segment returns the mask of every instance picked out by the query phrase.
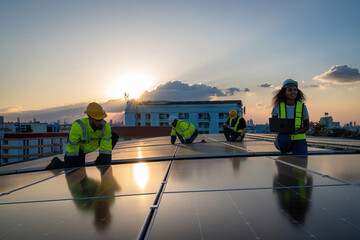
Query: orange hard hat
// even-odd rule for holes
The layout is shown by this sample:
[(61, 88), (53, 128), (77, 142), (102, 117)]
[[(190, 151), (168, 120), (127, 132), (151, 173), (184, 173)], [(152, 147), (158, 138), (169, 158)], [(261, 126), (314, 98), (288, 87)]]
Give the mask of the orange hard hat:
[(237, 111), (236, 110), (232, 110), (229, 112), (229, 116), (231, 119), (235, 119), (237, 116)]
[(97, 120), (101, 120), (107, 117), (107, 115), (101, 105), (95, 102), (91, 102), (87, 107), (84, 113), (85, 113), (92, 118)]

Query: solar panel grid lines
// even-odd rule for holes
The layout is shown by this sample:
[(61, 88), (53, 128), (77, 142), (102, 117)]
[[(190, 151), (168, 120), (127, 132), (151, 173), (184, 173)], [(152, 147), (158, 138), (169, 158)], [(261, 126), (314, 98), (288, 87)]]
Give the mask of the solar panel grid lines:
[[(300, 169), (304, 171), (310, 172), (314, 174), (320, 175), (320, 176), (335, 180), (341, 182), (345, 184), (351, 185), (353, 184), (344, 180), (338, 179), (334, 177), (321, 173), (311, 170), (307, 168), (302, 167), (298, 165), (290, 163), (289, 161), (284, 161), (279, 158), (268, 157), (275, 161), (280, 162), (287, 165)], [(294, 158), (295, 157), (290, 157), (290, 158)], [(300, 156), (298, 156), (300, 158), (302, 157)], [(296, 159), (297, 157), (297, 156), (295, 156)]]
[[(0, 197), (4, 195), (7, 195), (20, 190), (34, 185), (55, 177), (59, 176), (58, 175), (64, 174), (67, 172), (62, 172), (57, 174), (56, 174), (53, 176), (48, 177), (44, 179), (34, 182), (18, 188), (14, 189), (10, 191), (6, 192), (0, 194)], [(68, 170), (68, 172), (71, 171), (77, 170), (75, 169), (70, 169), (72, 170)], [(58, 171), (53, 171), (56, 172)]]
[[(36, 238), (51, 239), (67, 238), (106, 239), (120, 238), (127, 239), (227, 239), (231, 238), (252, 239), (360, 239), (360, 175), (358, 171), (360, 164), (358, 154), (332, 151), (321, 151), (309, 155), (307, 161), (299, 160), (295, 157), (289, 157), (289, 161), (260, 150), (271, 147), (275, 150), (269, 153), (277, 153), (272, 142), (245, 138), (244, 143), (225, 143), (223, 135), (213, 136), (209, 135), (213, 140), (204, 135), (207, 143), (198, 143), (187, 145), (177, 144), (171, 145), (169, 139), (159, 141), (151, 140), (152, 143), (159, 142), (161, 151), (157, 150), (156, 143), (143, 151), (140, 159), (138, 151), (142, 151), (137, 140), (126, 143), (132, 153), (128, 163), (120, 162), (124, 159), (115, 159), (112, 166), (113, 174), (121, 188), (120, 192), (111, 192), (111, 186), (98, 188), (97, 194), (83, 197), (75, 195), (84, 191), (92, 191), (89, 184), (70, 190), (64, 173), (50, 179), (49, 171), (43, 171), (0, 176), (0, 181), (10, 179), (23, 183), (3, 192), (11, 191), (35, 183), (1, 198), (7, 200), (0, 203), (0, 236), (4, 239)], [(101, 183), (101, 171), (92, 165), (92, 156), (83, 171), (96, 184)], [(147, 150), (160, 153), (169, 146), (166, 156), (143, 157)], [(103, 208), (100, 215), (95, 210), (95, 206)], [(139, 238), (142, 229), (146, 229), (144, 238)], [(256, 154), (263, 153), (264, 157), (253, 155), (251, 151)], [(103, 178), (103, 185), (108, 180), (112, 178)], [(148, 228), (143, 226), (148, 219)], [(167, 141), (168, 146), (160, 142)]]
[(272, 199), (270, 198), (265, 194), (261, 192), (260, 192), (264, 197), (265, 198), (272, 204), (277, 208), (278, 208), (280, 212), (284, 214), (287, 218), (291, 219), (291, 221), (303, 230), (306, 234), (312, 238), (317, 239), (316, 235), (309, 231), (305, 226), (301, 225), (299, 221), (298, 221), (290, 214), (277, 203)]
[(162, 197), (164, 193), (169, 176), (173, 162), (172, 159), (169, 163), (168, 167), (162, 182), (159, 190), (155, 198), (152, 206), (150, 207), (148, 215), (137, 237), (137, 239), (141, 240), (144, 239), (148, 239), (150, 235), (151, 231), (151, 229), (155, 220), (156, 214)]

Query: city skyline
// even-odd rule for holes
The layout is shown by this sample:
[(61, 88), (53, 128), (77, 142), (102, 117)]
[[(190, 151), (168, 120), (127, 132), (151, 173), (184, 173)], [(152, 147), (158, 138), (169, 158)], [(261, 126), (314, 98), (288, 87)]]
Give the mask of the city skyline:
[(129, 93), (130, 97), (137, 97), (146, 90), (141, 98), (169, 100), (241, 100), (246, 108), (245, 118), (252, 119), (257, 123), (265, 123), (270, 116), (272, 94), (288, 77), (297, 80), (300, 88), (308, 98), (307, 105), (311, 121), (318, 121), (327, 112), (343, 125), (351, 121), (360, 122), (359, 70), (360, 66), (360, 30), (356, 27), (360, 19), (359, 13), (360, 5), (358, 1), (280, 1), (213, 1), (209, 2), (193, 1), (170, 2), (162, 1), (145, 2), (79, 1), (52, 2), (32, 1), (0, 2), (0, 29), (2, 33), (0, 40), (0, 115), (13, 121), (17, 113), (23, 119), (43, 118), (44, 112), (59, 112), (62, 116), (82, 114), (82, 107), (93, 100), (105, 104), (110, 100), (117, 101), (120, 105), (106, 109), (118, 118), (121, 113), (124, 93)]

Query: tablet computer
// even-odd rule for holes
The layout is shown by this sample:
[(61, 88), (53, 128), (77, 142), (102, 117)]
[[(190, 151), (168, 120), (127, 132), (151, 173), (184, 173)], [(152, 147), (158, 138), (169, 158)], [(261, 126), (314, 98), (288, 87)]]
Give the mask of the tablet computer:
[(269, 118), (270, 131), (273, 132), (281, 133), (285, 133), (290, 134), (295, 133), (295, 120), (293, 119), (289, 119), (273, 118)]

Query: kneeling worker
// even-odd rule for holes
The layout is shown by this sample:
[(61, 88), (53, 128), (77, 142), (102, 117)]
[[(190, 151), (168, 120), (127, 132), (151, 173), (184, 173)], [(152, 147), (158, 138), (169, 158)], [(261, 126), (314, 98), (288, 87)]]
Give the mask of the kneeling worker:
[(99, 103), (92, 102), (87, 107), (84, 113), (88, 114), (88, 117), (76, 120), (72, 125), (69, 135), (65, 156), (65, 168), (85, 166), (85, 158), (86, 154), (94, 151), (99, 148), (99, 155), (94, 164), (99, 165), (111, 164), (111, 157), (112, 151), (118, 140), (119, 136), (115, 132), (111, 132), (111, 127), (104, 119), (107, 115)]
[(172, 126), (171, 137), (171, 143), (174, 144), (176, 140), (177, 135), (182, 144), (183, 143), (192, 143), (198, 135), (198, 131), (193, 124), (190, 123), (182, 120), (177, 119), (176, 116), (172, 115), (169, 118), (169, 122)]
[(237, 111), (232, 109), (229, 113), (229, 118), (225, 124), (223, 125), (224, 133), (225, 136), (227, 141), (233, 142), (237, 140), (240, 136), (240, 141), (242, 141), (245, 135), (246, 129), (246, 124), (245, 119), (237, 115)]

